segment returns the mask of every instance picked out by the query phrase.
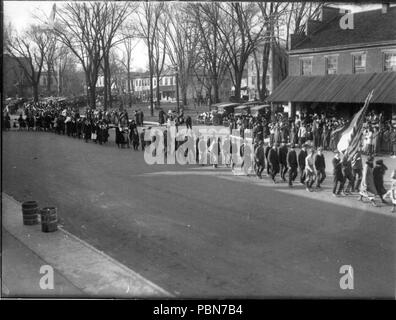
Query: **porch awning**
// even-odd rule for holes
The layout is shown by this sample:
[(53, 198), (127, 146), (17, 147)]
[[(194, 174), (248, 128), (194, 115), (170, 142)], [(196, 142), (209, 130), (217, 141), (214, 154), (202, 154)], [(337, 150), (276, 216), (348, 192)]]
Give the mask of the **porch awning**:
[(396, 72), (384, 72), (382, 73), (371, 73), (332, 75), (318, 76), (289, 76), (277, 87), (267, 100), (271, 102), (320, 102), (343, 103), (364, 103), (369, 92), (374, 89), (373, 97), (370, 103), (396, 104)]

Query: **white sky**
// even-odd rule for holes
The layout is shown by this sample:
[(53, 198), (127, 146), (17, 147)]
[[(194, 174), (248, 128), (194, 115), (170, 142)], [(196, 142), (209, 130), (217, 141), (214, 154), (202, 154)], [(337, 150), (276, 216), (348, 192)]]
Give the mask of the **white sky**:
[[(34, 14), (44, 14), (49, 17), (54, 3), (60, 4), (64, 1), (4, 1), (4, 25), (6, 26), (10, 22), (12, 23), (13, 27), (20, 31), (27, 27), (35, 22)], [(147, 53), (146, 47), (141, 40), (134, 49), (132, 69), (135, 70), (144, 70), (148, 64)], [(365, 4), (361, 5), (353, 4), (344, 4), (339, 6), (351, 10), (355, 12), (379, 8), (382, 5)]]
[[(19, 32), (27, 28), (30, 24), (34, 24), (36, 20), (34, 16), (44, 14), (49, 17), (54, 3), (59, 4), (63, 3), (63, 1), (4, 1), (4, 27), (11, 21), (12, 26)], [(148, 65), (147, 48), (143, 42), (144, 41), (139, 41), (133, 51), (132, 71), (144, 71)], [(120, 52), (120, 57), (123, 55)]]

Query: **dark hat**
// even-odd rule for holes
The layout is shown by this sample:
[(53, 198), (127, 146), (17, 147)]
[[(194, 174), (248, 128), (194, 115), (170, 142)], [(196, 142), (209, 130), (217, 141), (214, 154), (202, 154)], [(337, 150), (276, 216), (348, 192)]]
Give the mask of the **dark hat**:
[(374, 161), (374, 157), (370, 156), (367, 158), (367, 162), (373, 162)]
[(376, 164), (383, 165), (383, 161), (384, 160), (380, 159), (376, 161)]

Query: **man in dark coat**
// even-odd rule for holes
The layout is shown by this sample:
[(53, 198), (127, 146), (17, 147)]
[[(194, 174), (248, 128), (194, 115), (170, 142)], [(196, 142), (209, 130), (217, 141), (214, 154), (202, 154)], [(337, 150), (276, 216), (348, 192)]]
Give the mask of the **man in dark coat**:
[(144, 113), (141, 109), (140, 111), (140, 125), (143, 126), (144, 122)]
[(324, 181), (326, 177), (325, 169), (326, 167), (325, 162), (325, 158), (322, 152), (322, 147), (320, 147), (319, 146), (318, 151), (315, 157), (314, 162), (316, 173), (316, 186), (317, 188), (321, 188), (321, 185)]
[(278, 155), (280, 166), (280, 174), (283, 181), (286, 181), (286, 177), (285, 176), (288, 170), (287, 161), (287, 157), (288, 149), (286, 145), (286, 141), (284, 140), (282, 143), (281, 147), (278, 150)]
[(363, 166), (361, 154), (361, 150), (359, 147), (359, 149), (353, 156), (351, 161), (353, 177), (354, 177), (355, 184), (352, 189), (352, 192), (358, 192), (362, 180)]
[[(351, 162), (351, 160), (347, 160), (349, 159), (345, 156), (342, 161), (342, 170), (344, 178), (344, 190), (343, 195), (350, 195), (352, 194), (351, 191), (354, 185), (354, 179), (352, 167)], [(346, 183), (346, 187), (345, 185)]]
[(192, 120), (191, 116), (187, 116), (185, 123), (186, 123), (187, 130), (190, 129), (192, 129)]
[(307, 156), (306, 145), (303, 145), (298, 155), (298, 163), (300, 174), (300, 180), (301, 184), (305, 184), (306, 175), (305, 172), (305, 160)]
[(280, 167), (279, 163), (278, 150), (278, 144), (275, 143), (271, 149), (269, 150), (268, 157), (268, 165), (270, 168), (270, 175), (274, 183), (276, 183), (275, 176), (279, 173)]
[(262, 173), (265, 167), (265, 159), (264, 146), (264, 142), (261, 140), (260, 140), (255, 150), (255, 162), (256, 174), (258, 178), (262, 179)]
[(376, 161), (376, 165), (373, 170), (373, 175), (375, 187), (380, 198), (383, 203), (387, 202), (383, 199), (383, 195), (387, 192), (385, 188), (384, 187), (384, 175), (386, 170), (388, 169), (384, 164), (382, 159), (380, 159)]
[[(341, 194), (341, 190), (343, 190), (344, 182), (344, 177), (342, 171), (342, 163), (340, 157), (339, 150), (335, 151), (335, 155), (332, 161), (333, 167), (333, 176), (334, 180), (333, 191), (333, 196), (338, 196)], [(339, 183), (338, 192), (337, 190), (337, 186)]]
[(141, 150), (144, 151), (145, 149), (146, 144), (145, 137), (145, 128), (143, 128), (140, 134), (140, 136)]
[(89, 120), (87, 119), (86, 118), (83, 124), (83, 131), (85, 142), (89, 142), (88, 141), (91, 137), (91, 125)]
[(290, 150), (288, 151), (286, 159), (287, 159), (287, 165), (289, 169), (289, 186), (292, 187), (293, 183), (297, 176), (298, 161), (297, 160), (297, 154), (295, 150), (295, 146), (292, 142)]
[[(267, 161), (268, 161), (268, 158), (269, 152), (272, 148), (272, 146), (270, 142), (264, 149), (265, 159), (267, 159)], [(268, 162), (267, 162), (267, 174), (270, 175), (270, 166), (268, 164)]]

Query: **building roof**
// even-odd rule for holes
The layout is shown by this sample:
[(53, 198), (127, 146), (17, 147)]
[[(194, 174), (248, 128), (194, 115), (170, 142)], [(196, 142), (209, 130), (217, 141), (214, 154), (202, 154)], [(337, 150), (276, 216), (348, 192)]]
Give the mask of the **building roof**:
[(311, 76), (289, 76), (280, 84), (268, 98), (269, 102), (320, 102), (343, 103), (364, 103), (369, 92), (374, 89), (372, 103), (377, 103), (396, 104), (396, 72), (383, 72), (379, 73), (345, 74), (339, 75)]
[(296, 50), (320, 48), (336, 46), (359, 44), (366, 44), (387, 41), (396, 41), (396, 7), (394, 6), (388, 8), (388, 12), (383, 14), (381, 9), (354, 13), (353, 18), (354, 28), (345, 30), (340, 27), (340, 17), (337, 16), (320, 26), (311, 35), (307, 36), (300, 42), (295, 45), (291, 50)]

